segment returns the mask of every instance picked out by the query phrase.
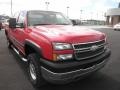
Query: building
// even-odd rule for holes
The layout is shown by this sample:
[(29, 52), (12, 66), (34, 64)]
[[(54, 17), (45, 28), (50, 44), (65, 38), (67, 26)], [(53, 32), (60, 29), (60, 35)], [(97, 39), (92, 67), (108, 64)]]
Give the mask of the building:
[(83, 20), (75, 19), (71, 19), (72, 23), (74, 23), (74, 25), (105, 25), (105, 21), (103, 20)]
[(113, 8), (108, 10), (105, 15), (106, 17), (106, 24), (112, 26), (120, 22), (120, 2), (118, 8)]
[(103, 20), (82, 20), (81, 24), (82, 22), (82, 25), (105, 25), (105, 21)]

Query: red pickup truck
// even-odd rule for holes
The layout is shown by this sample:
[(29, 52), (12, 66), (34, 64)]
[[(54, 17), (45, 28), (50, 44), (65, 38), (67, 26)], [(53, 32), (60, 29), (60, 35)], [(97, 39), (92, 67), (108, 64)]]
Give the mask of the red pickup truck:
[(27, 61), (29, 78), (33, 85), (37, 87), (42, 85), (47, 81), (52, 83), (56, 83), (60, 84), (67, 83), (78, 80), (82, 77), (83, 77), (98, 70), (104, 66), (109, 59), (110, 55), (110, 51), (108, 47), (107, 46), (106, 36), (105, 34), (98, 31), (93, 30), (79, 27), (80, 26), (74, 26), (69, 19), (64, 16), (60, 13), (59, 12), (47, 11), (32, 10), (28, 11), (22, 11), (14, 18), (10, 18), (8, 27), (6, 27), (5, 32), (7, 39), (9, 48), (13, 48), (21, 58), (22, 60)]

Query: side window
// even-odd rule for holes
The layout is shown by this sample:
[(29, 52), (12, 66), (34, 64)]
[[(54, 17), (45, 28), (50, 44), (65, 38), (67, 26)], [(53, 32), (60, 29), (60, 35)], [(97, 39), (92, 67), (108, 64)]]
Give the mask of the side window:
[(25, 13), (24, 11), (20, 13), (17, 21), (17, 25), (21, 27), (25, 26), (24, 25), (25, 18), (26, 16), (26, 11)]
[(24, 23), (24, 18), (25, 20), (24, 15), (22, 11), (20, 14), (17, 22), (20, 23)]

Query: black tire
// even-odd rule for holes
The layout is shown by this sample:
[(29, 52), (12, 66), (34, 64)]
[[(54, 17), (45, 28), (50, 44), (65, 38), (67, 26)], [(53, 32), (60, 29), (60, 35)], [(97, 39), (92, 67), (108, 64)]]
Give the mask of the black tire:
[(33, 85), (33, 86), (38, 87), (45, 85), (45, 81), (42, 76), (41, 73), (40, 64), (38, 62), (39, 58), (40, 59), (38, 55), (35, 53), (31, 53), (33, 54), (29, 54), (27, 60), (28, 58), (28, 72), (29, 78), (31, 82)]

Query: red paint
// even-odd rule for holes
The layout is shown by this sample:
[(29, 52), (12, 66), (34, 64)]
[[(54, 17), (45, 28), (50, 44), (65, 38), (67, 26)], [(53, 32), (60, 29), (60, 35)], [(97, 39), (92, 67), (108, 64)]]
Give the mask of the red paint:
[(105, 34), (104, 34), (100, 32), (84, 28), (81, 28), (77, 26), (67, 25), (50, 25), (34, 26), (28, 27), (27, 24), (27, 19), (25, 19), (25, 28), (17, 28), (13, 30), (12, 30), (9, 28), (6, 29), (6, 31), (8, 34), (8, 35), (13, 42), (16, 47), (24, 54), (25, 54), (24, 45), (26, 39), (30, 40), (40, 46), (42, 50), (43, 57), (49, 60), (52, 60), (53, 56), (53, 53), (62, 54), (69, 53), (73, 53), (73, 50), (54, 51), (53, 49), (52, 42), (62, 42), (74, 44), (75, 43), (83, 43), (95, 41), (101, 40), (105, 38)]

